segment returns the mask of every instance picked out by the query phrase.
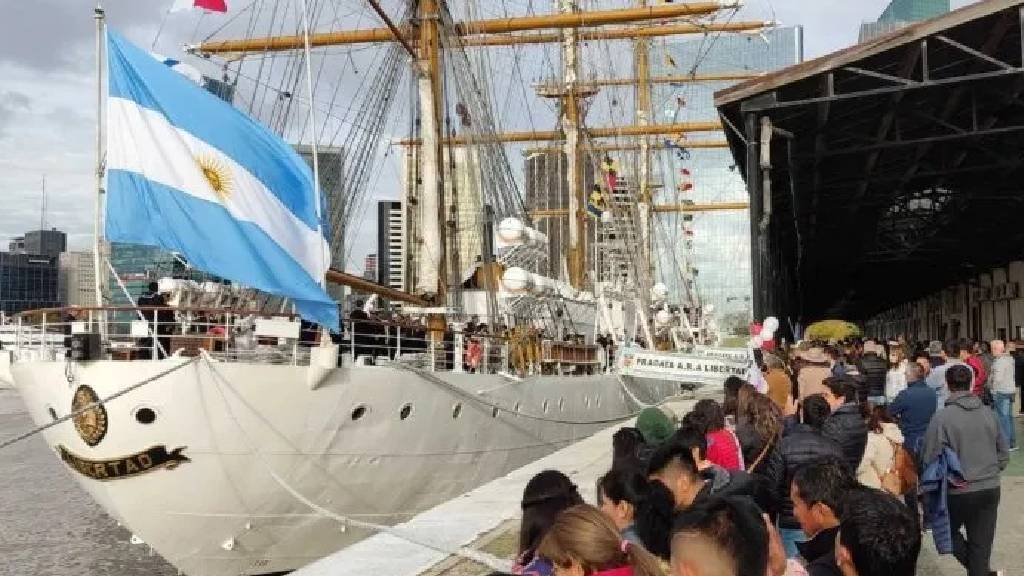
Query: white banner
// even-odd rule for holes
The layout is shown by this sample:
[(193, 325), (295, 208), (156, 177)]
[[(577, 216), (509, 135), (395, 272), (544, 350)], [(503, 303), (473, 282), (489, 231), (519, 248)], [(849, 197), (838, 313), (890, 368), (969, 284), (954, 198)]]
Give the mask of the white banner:
[(730, 376), (746, 377), (749, 369), (749, 360), (735, 360), (699, 354), (677, 354), (644, 350), (636, 348), (626, 348), (620, 353), (618, 365), (620, 374), (627, 376), (654, 378), (696, 384), (720, 383)]
[(701, 346), (699, 345), (695, 347), (695, 352), (700, 355), (722, 359), (731, 360), (737, 362), (749, 362), (752, 358), (750, 348), (732, 348)]

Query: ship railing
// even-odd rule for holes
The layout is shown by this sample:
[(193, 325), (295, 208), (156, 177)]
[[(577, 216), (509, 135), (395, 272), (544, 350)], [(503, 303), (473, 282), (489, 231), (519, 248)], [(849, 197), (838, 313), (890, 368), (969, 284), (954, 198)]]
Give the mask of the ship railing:
[(360, 320), (346, 320), (344, 333), (339, 341), (343, 355), (356, 364), (384, 365), (394, 363), (439, 372), (500, 374), (523, 376), (538, 374), (585, 375), (600, 373), (611, 368), (607, 356), (601, 347), (583, 343), (581, 338), (575, 338), (570, 341), (555, 341), (535, 333), (501, 329), (500, 334), (490, 334), (487, 328), (433, 330), (419, 323)]
[[(16, 360), (91, 360), (142, 361), (205, 353), (220, 361), (277, 364), (308, 365), (311, 347), (318, 346), (325, 334), (315, 325), (303, 322), (294, 314), (213, 308), (127, 307), (77, 307), (34, 310), (15, 315), (7, 328), (14, 331), (14, 352)], [(345, 319), (340, 333), (328, 334), (338, 349), (338, 365), (398, 365), (431, 371), (518, 375), (547, 374), (582, 375), (607, 370), (608, 361), (600, 348), (577, 340), (560, 342), (516, 330), (490, 335), (486, 329), (431, 329), (418, 322), (369, 319)]]
[(212, 308), (120, 306), (116, 307), (74, 307), (31, 310), (14, 315), (7, 326), (8, 335), (13, 330), (14, 358), (18, 360), (58, 360), (62, 359), (135, 361), (160, 359), (172, 356), (194, 356), (204, 351), (217, 360), (277, 364), (306, 364), (309, 360), (309, 347), (303, 345), (302, 325), (295, 314)]

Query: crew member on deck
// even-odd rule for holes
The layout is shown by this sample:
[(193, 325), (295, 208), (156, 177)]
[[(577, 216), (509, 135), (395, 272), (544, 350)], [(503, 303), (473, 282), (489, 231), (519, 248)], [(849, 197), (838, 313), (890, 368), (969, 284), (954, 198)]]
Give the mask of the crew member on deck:
[[(171, 340), (168, 336), (173, 333), (175, 320), (174, 313), (170, 308), (164, 295), (159, 292), (158, 282), (150, 281), (147, 287), (147, 291), (140, 296), (137, 301), (137, 306), (141, 308), (167, 308), (167, 310), (142, 310), (145, 319), (150, 322), (150, 334), (157, 334), (159, 346), (157, 352), (160, 359), (164, 358), (170, 353)], [(152, 337), (140, 340), (140, 358), (152, 359)]]

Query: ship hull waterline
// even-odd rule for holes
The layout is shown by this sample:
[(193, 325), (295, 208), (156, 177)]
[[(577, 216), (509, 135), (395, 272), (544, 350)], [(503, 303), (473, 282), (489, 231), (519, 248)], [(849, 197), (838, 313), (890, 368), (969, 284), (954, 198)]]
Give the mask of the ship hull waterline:
[[(320, 516), (291, 492), (341, 516), (390, 526), (538, 459), (635, 413), (640, 403), (654, 404), (681, 391), (679, 383), (608, 375), (530, 377), (520, 380), (499, 375), (417, 372), (390, 366), (353, 366), (334, 369), (315, 387), (306, 384), (309, 367), (214, 361), (203, 358), (106, 404), (102, 438), (91, 447), (70, 420), (43, 432), (48, 445), (66, 462), (69, 473), (110, 515), (187, 576), (255, 575), (293, 570), (368, 536), (369, 532)], [(133, 362), (104, 361), (70, 364), (60, 361), (14, 362), (11, 373), (33, 420), (39, 426), (71, 412), (75, 392), (85, 384), (101, 399), (189, 360), (181, 357), (159, 361)]]

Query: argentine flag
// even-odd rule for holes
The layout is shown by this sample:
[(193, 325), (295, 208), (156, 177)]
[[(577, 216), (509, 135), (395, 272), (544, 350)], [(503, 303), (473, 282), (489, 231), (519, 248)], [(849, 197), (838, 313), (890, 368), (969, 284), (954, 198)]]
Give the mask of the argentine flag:
[(318, 283), (329, 263), (329, 252), (317, 218), (316, 197), (311, 170), (288, 144), (237, 109), (178, 74), (113, 31), (108, 31), (107, 170), (106, 236), (109, 240), (157, 246), (182, 253), (198, 269), (292, 300), (303, 317), (335, 330), (339, 327), (338, 307)]

